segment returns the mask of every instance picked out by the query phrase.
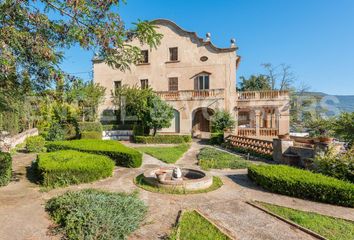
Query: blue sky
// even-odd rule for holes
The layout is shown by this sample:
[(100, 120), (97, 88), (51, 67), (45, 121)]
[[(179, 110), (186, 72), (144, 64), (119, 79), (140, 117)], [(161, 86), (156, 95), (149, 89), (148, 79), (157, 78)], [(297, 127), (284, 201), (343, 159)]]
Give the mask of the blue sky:
[[(354, 95), (354, 0), (235, 0), (221, 0), (217, 1), (205, 0), (150, 0), (127, 0), (127, 4), (120, 5), (119, 12), (127, 26), (138, 19), (145, 20), (164, 18), (172, 20), (188, 31), (196, 31), (199, 36), (204, 37), (206, 32), (210, 32), (213, 43), (220, 47), (229, 47), (231, 37), (236, 39), (239, 49), (238, 54), (242, 56), (242, 60), (237, 75), (247, 77), (252, 74), (263, 73), (261, 63), (271, 63), (275, 65), (283, 63), (290, 65), (299, 82), (304, 82), (311, 86), (311, 91), (320, 91), (335, 95)], [(92, 68), (91, 61), (93, 52), (86, 52), (77, 47), (66, 50), (66, 58), (61, 66), (69, 73), (90, 72)], [(91, 78), (88, 73), (76, 74), (85, 79)]]

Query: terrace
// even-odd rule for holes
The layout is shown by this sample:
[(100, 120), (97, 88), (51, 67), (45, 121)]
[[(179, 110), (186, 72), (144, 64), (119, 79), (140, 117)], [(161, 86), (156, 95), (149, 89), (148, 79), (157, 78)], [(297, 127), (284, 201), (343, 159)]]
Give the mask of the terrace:
[(205, 90), (190, 90), (170, 91), (159, 91), (155, 93), (164, 100), (169, 101), (174, 101), (191, 100), (212, 99), (223, 99), (224, 97), (224, 89), (209, 89)]

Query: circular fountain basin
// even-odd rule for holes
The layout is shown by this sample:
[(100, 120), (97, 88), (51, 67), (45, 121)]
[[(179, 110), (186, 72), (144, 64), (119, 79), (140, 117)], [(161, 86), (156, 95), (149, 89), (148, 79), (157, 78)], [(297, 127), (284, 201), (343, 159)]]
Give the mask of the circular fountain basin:
[(207, 173), (197, 169), (181, 168), (182, 173), (182, 177), (178, 179), (174, 178), (172, 174), (174, 168), (159, 168), (157, 169), (152, 169), (145, 171), (143, 175), (146, 182), (154, 186), (161, 188), (181, 189), (190, 191), (201, 190), (209, 188), (213, 184), (213, 180), (212, 176)]

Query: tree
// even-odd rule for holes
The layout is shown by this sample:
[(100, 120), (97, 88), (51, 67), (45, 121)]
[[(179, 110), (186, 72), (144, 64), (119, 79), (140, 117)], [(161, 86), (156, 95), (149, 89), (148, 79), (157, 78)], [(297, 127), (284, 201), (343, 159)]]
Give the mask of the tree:
[(289, 65), (284, 64), (280, 64), (280, 65), (274, 67), (273, 65), (269, 63), (262, 64), (262, 65), (268, 73), (266, 75), (270, 82), (272, 91), (277, 89), (277, 87), (281, 90), (291, 90), (296, 79), (296, 78)]
[(118, 110), (118, 117), (120, 121), (142, 121), (146, 115), (147, 109), (149, 108), (148, 101), (150, 99), (154, 96), (154, 94), (151, 88), (142, 89), (135, 85), (135, 86), (124, 85), (119, 88), (112, 94), (113, 98), (112, 102)]
[(348, 113), (350, 112), (343, 112), (335, 119), (332, 126), (333, 130), (338, 138), (342, 139), (347, 142), (348, 142), (349, 147), (353, 146), (354, 142), (354, 112)]
[(333, 136), (333, 132), (332, 127), (333, 123), (333, 119), (331, 118), (326, 119), (320, 116), (320, 115), (318, 116), (309, 118), (307, 121), (305, 126), (307, 127), (309, 131), (311, 136)]
[(91, 121), (96, 121), (98, 116), (97, 115), (97, 109), (99, 105), (103, 100), (105, 92), (105, 88), (96, 83), (96, 84), (91, 81), (87, 82), (83, 82), (82, 80), (76, 80), (71, 86), (67, 94), (67, 99), (77, 103), (79, 110), (79, 114), (82, 122), (86, 120)]
[(51, 86), (53, 82), (60, 81), (62, 76), (68, 76), (58, 67), (64, 57), (62, 49), (71, 47), (77, 44), (86, 50), (97, 51), (100, 58), (111, 66), (123, 70), (129, 68), (130, 64), (138, 61), (141, 57), (141, 52), (139, 48), (130, 44), (133, 39), (138, 39), (142, 44), (146, 44), (152, 48), (157, 46), (160, 42), (162, 35), (156, 32), (156, 27), (148, 22), (139, 20), (132, 29), (127, 29), (115, 8), (119, 7), (120, 0), (93, 0), (89, 1), (69, 0), (23, 0), (19, 1), (3, 0), (0, 4), (0, 99), (2, 109), (8, 106), (17, 92), (17, 87), (24, 83), (24, 76), (28, 75), (34, 89), (44, 89)]
[(252, 75), (247, 79), (241, 75), (240, 80), (241, 80), (240, 85), (240, 91), (254, 91), (267, 90), (271, 90), (271, 85), (268, 77), (264, 75)]
[(235, 121), (233, 117), (232, 117), (230, 113), (224, 110), (217, 110), (211, 119), (211, 127), (213, 132), (222, 132), (226, 130), (226, 129), (230, 129), (234, 127), (235, 125)]
[(173, 117), (173, 111), (172, 107), (162, 100), (153, 92), (151, 88), (142, 89), (136, 86), (123, 85), (121, 88), (117, 89), (113, 95), (113, 104), (119, 109), (121, 121), (128, 120), (138, 122), (142, 128), (143, 132), (148, 133), (150, 129), (153, 129), (153, 134), (155, 135), (157, 130), (165, 127), (169, 127), (171, 121)]
[(158, 130), (162, 130), (160, 129), (165, 128), (170, 127), (171, 123), (171, 119), (172, 120), (174, 116), (173, 112), (173, 108), (164, 101), (159, 98), (158, 96), (154, 96), (149, 102), (149, 107), (148, 111), (149, 113), (144, 120), (146, 125), (151, 129), (153, 129), (153, 136), (155, 136), (157, 131)]

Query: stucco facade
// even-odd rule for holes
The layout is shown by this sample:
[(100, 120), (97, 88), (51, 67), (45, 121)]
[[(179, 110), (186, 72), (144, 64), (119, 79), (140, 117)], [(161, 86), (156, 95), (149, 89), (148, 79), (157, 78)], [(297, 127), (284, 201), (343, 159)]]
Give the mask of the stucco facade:
[[(233, 39), (229, 48), (218, 48), (211, 43), (209, 34), (205, 39), (200, 38), (193, 32), (186, 31), (171, 21), (159, 19), (154, 21), (163, 37), (157, 49), (151, 49), (135, 40), (131, 44), (138, 46), (143, 50), (146, 57), (142, 63), (133, 65), (128, 70), (123, 72), (117, 69), (113, 69), (103, 62), (97, 60), (93, 60), (94, 74), (94, 81), (106, 88), (106, 95), (104, 103), (99, 108), (101, 113), (106, 109), (113, 109), (111, 94), (115, 87), (120, 86), (124, 84), (142, 86), (147, 83), (160, 97), (168, 102), (175, 110), (175, 117), (170, 128), (162, 129), (161, 132), (188, 134), (192, 133), (197, 136), (207, 137), (210, 129), (208, 118), (217, 109), (224, 109), (230, 112), (233, 116), (237, 117), (239, 112), (238, 103), (241, 99), (242, 109), (254, 110), (263, 112), (264, 106), (268, 105), (272, 107), (278, 115), (287, 115), (279, 110), (279, 103), (271, 105), (268, 99), (263, 99), (255, 105), (256, 109), (252, 109), (252, 99), (242, 99), (236, 91), (236, 73), (240, 58), (237, 54), (237, 48)], [(276, 133), (287, 132), (289, 121), (286, 127)], [(233, 130), (237, 132), (239, 127)]]

